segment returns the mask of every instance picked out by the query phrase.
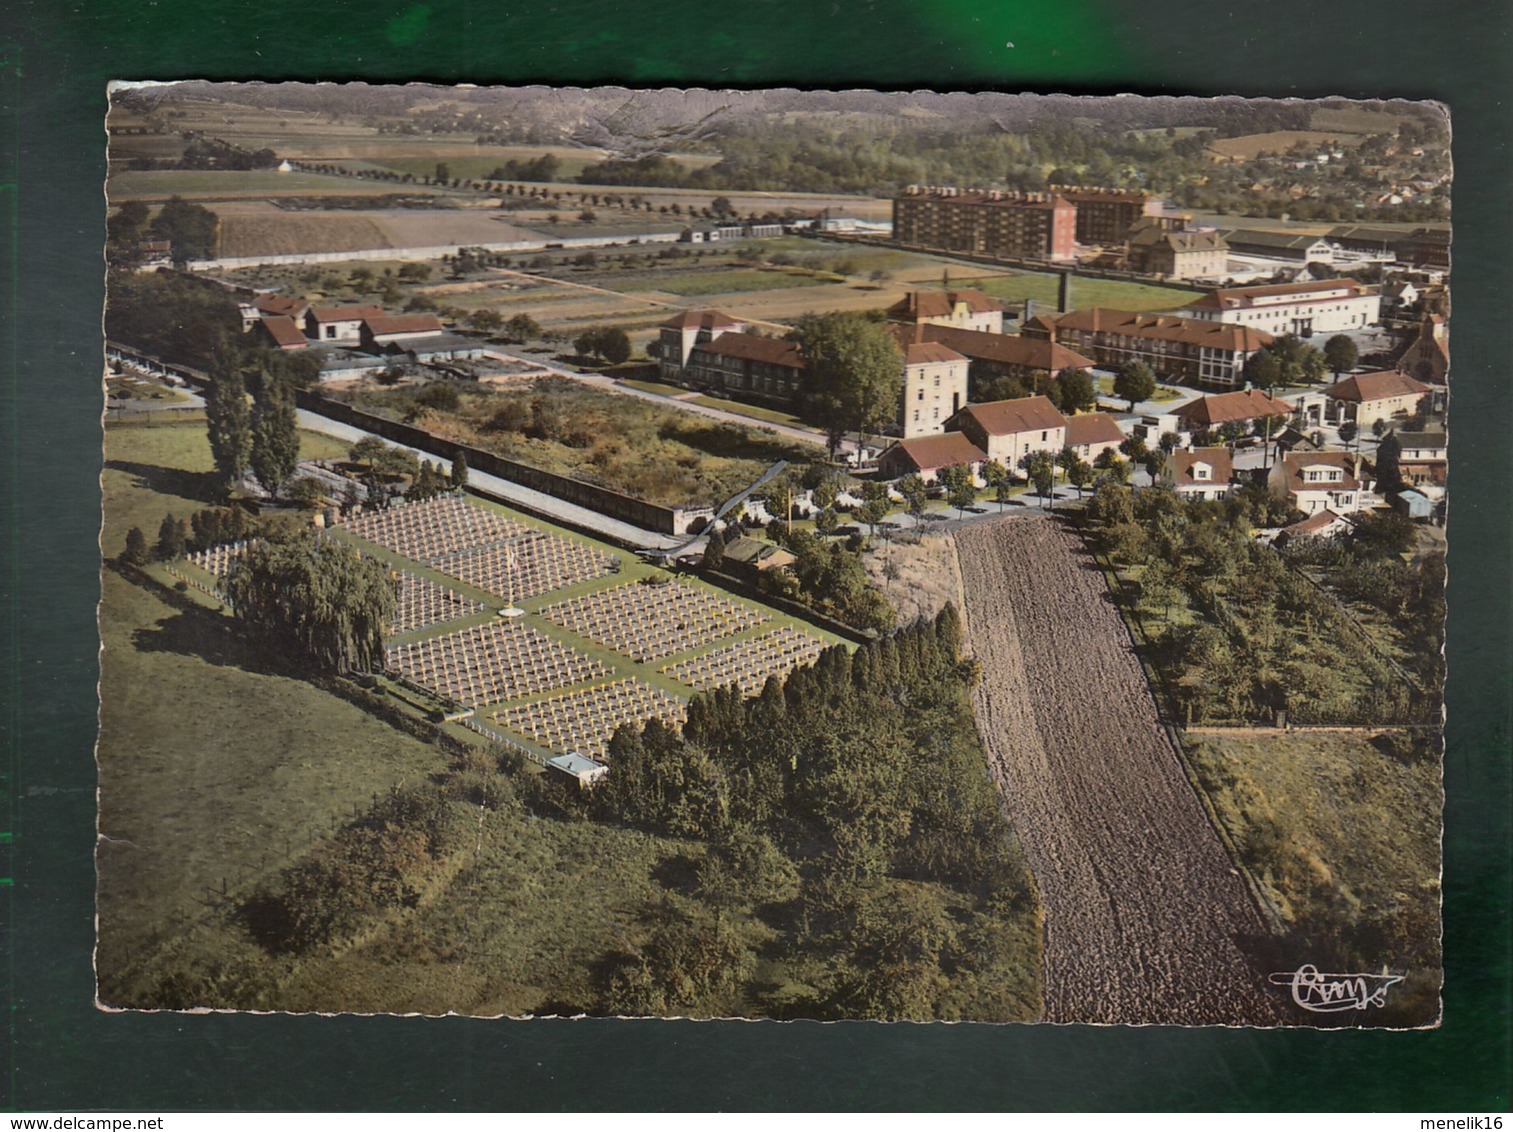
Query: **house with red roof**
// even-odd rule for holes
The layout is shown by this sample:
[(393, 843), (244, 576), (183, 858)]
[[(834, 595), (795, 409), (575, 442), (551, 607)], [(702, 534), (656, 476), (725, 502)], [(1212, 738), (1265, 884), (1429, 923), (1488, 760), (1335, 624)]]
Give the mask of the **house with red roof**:
[(347, 306), (310, 306), (305, 317), (305, 330), (307, 337), (318, 343), (358, 343), (361, 338), (362, 326), (365, 320), (387, 317), (382, 307), (369, 305), (351, 305)]
[(973, 289), (931, 291), (912, 291), (887, 310), (888, 320), (912, 326), (926, 324), (996, 334), (1002, 333), (1004, 311), (1001, 303), (979, 290)]
[(941, 343), (969, 359), (969, 376), (972, 383), (978, 384), (1001, 377), (1012, 377), (1031, 385), (1059, 378), (1065, 373), (1088, 369), (1096, 365), (1092, 359), (1047, 338), (984, 332), (928, 323), (921, 328), (924, 340)]
[(1177, 416), (1184, 431), (1195, 431), (1201, 429), (1217, 430), (1227, 425), (1236, 425), (1248, 431), (1254, 427), (1256, 421), (1263, 418), (1285, 419), (1293, 413), (1295, 406), (1290, 402), (1274, 397), (1262, 390), (1244, 390), (1201, 397), (1178, 409)]
[(1364, 478), (1359, 455), (1341, 451), (1295, 452), (1286, 453), (1271, 469), (1268, 478), (1268, 487), (1275, 494), (1283, 494), (1296, 509), (1309, 516), (1328, 510), (1341, 517), (1366, 509), (1375, 503), (1372, 491), (1374, 484)]
[(680, 382), (741, 399), (786, 406), (794, 404), (802, 395), (805, 364), (798, 343), (739, 331), (721, 333), (692, 346), (686, 365), (679, 370)]
[(725, 334), (746, 332), (749, 323), (716, 310), (690, 310), (682, 312), (660, 324), (658, 342), (660, 375), (664, 381), (680, 384), (689, 384), (689, 377), (685, 372), (695, 347), (712, 341)]
[(377, 317), (364, 319), (360, 329), (360, 337), (363, 349), (376, 353), (393, 352), (406, 349), (410, 343), (446, 333), (446, 329), (440, 318), (431, 314), (402, 314)]
[(1233, 460), (1230, 450), (1225, 446), (1171, 451), (1167, 456), (1163, 473), (1164, 480), (1184, 499), (1211, 500), (1224, 499), (1233, 488)]
[(286, 315), (269, 315), (257, 320), (254, 330), (262, 332), (264, 344), (280, 350), (291, 350), (307, 348), (308, 343), (307, 338), (294, 319)]
[(1020, 459), (1034, 452), (1045, 451), (1057, 455), (1066, 444), (1067, 421), (1044, 395), (967, 405), (946, 424), (947, 429), (960, 432), (991, 459), (1003, 463), (1006, 468), (1016, 469)]
[(911, 474), (917, 474), (927, 483), (934, 481), (942, 469), (963, 464), (969, 467), (979, 477), (982, 463), (987, 459), (986, 453), (960, 432), (947, 432), (938, 434), (902, 440), (883, 452), (878, 460), (879, 472), (885, 479), (896, 479)]
[(969, 363), (967, 358), (947, 345), (925, 339), (925, 332), (936, 327), (894, 323), (890, 328), (903, 356), (903, 376), (899, 423), (901, 434), (905, 439), (944, 432), (946, 421), (962, 408), (968, 401)]
[(1361, 429), (1371, 428), (1378, 420), (1404, 419), (1412, 415), (1417, 409), (1421, 400), (1432, 392), (1430, 387), (1397, 369), (1350, 375), (1325, 389), (1326, 412), (1330, 422), (1352, 421)]
[(1065, 418), (1066, 424), (1065, 446), (1070, 448), (1084, 461), (1091, 463), (1106, 451), (1118, 451), (1120, 445), (1127, 438), (1112, 415), (1101, 412), (1089, 412)]
[(1143, 362), (1161, 379), (1208, 388), (1236, 388), (1244, 383), (1243, 369), (1250, 356), (1274, 341), (1272, 334), (1254, 327), (1182, 317), (1096, 308), (1069, 312), (1055, 319), (1053, 340), (1095, 360), (1098, 366), (1115, 370), (1129, 363)]

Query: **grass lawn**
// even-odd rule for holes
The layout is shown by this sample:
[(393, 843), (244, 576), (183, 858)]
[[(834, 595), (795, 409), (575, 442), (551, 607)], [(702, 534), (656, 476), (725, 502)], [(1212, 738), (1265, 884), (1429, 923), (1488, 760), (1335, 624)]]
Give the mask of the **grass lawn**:
[(810, 428), (814, 427), (798, 417), (784, 411), (703, 395), (692, 398), (693, 403), (738, 414), (758, 420), (797, 427)]
[(434, 194), (442, 191), (431, 187), (372, 181), (358, 178), (303, 172), (280, 173), (275, 170), (222, 171), (204, 170), (153, 170), (113, 173), (107, 186), (108, 198), (115, 203), (130, 199), (163, 200), (175, 195), (190, 199), (284, 196), (323, 194), (347, 196), (383, 195), (396, 193), (417, 194)]
[(640, 391), (669, 397), (689, 393), (686, 388), (662, 382), (625, 378), (618, 378), (615, 383)]
[[(1188, 289), (1078, 276), (1072, 281), (1072, 303), (1077, 310), (1098, 307), (1138, 312), (1174, 310), (1197, 298), (1201, 292)], [(1053, 274), (1024, 273), (971, 281), (971, 286), (997, 298), (1020, 302), (1032, 298), (1039, 306), (1057, 309), (1059, 278)]]
[[(1423, 733), (1206, 733), (1189, 735), (1189, 756), (1224, 826), (1271, 905), (1290, 928), (1299, 954), (1282, 956), (1289, 963), (1313, 962), (1323, 970), (1389, 970), (1409, 977), (1389, 995), (1389, 1006), (1371, 1022), (1380, 1025), (1411, 1025), (1432, 1019), (1439, 980), (1439, 884), (1442, 793), (1438, 745)], [(1365, 965), (1326, 968), (1325, 962)]]
[(653, 290), (688, 297), (734, 293), (779, 290), (817, 285), (828, 281), (806, 274), (787, 271), (766, 271), (754, 269), (732, 268), (708, 272), (669, 271), (665, 274), (640, 274), (634, 279), (606, 281), (603, 285), (609, 289), (628, 292)]

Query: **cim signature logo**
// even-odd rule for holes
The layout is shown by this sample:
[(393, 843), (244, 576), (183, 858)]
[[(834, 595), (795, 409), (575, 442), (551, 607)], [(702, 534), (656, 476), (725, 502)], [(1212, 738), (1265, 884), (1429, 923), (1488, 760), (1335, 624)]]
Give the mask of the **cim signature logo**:
[(1294, 972), (1270, 974), (1270, 985), (1289, 987), (1293, 1001), (1300, 1007), (1311, 1012), (1328, 1013), (1385, 1006), (1388, 989), (1403, 980), (1405, 976), (1362, 973), (1351, 974), (1321, 973), (1312, 964), (1305, 964)]

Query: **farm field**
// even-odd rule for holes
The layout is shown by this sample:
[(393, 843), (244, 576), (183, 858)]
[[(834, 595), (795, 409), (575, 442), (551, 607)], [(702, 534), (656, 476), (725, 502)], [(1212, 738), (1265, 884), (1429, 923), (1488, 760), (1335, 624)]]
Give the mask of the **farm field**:
[(979, 729), (1039, 888), (1045, 913), (1045, 1018), (1059, 1022), (1277, 1025), (1286, 1016), (1245, 947), (1265, 931), (1168, 738), (1104, 583), (1075, 534), (1051, 518), (1025, 518), (969, 526), (955, 536), (966, 601), (967, 640), (985, 670), (974, 697)]
[(660, 293), (683, 297), (699, 297), (754, 292), (767, 292), (819, 285), (824, 281), (806, 273), (772, 270), (731, 268), (725, 268), (643, 273), (626, 273), (632, 277), (621, 279), (611, 277), (600, 284), (611, 289), (633, 293)]
[(392, 183), (297, 171), (286, 173), (266, 170), (125, 170), (112, 172), (107, 183), (107, 196), (113, 205), (127, 200), (164, 201), (175, 195), (197, 201), (298, 196), (377, 196), (402, 191), (410, 195), (442, 195), (444, 191), (426, 186), (397, 186)]
[(1408, 974), (1373, 1020), (1378, 1025), (1424, 1025), (1437, 1017), (1441, 970), (1439, 935), (1442, 785), (1438, 736), (1405, 731), (1269, 732), (1200, 730), (1187, 735), (1191, 759), (1220, 820), (1290, 935), (1278, 969), (1291, 969), (1303, 962), (1341, 964), (1332, 969), (1389, 970)]
[(1211, 152), (1230, 159), (1251, 160), (1262, 154), (1283, 154), (1294, 145), (1317, 146), (1352, 146), (1360, 144), (1364, 138), (1344, 131), (1284, 130), (1215, 140), (1207, 146)]

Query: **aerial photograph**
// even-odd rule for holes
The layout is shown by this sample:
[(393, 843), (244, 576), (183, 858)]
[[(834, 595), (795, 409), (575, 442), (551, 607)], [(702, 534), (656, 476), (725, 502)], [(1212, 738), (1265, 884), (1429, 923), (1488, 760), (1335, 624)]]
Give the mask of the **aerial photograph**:
[(1439, 1024), (1451, 161), (1448, 111), (1431, 101), (122, 81), (109, 91), (106, 202), (95, 999), (102, 1010), (1422, 1029)]

